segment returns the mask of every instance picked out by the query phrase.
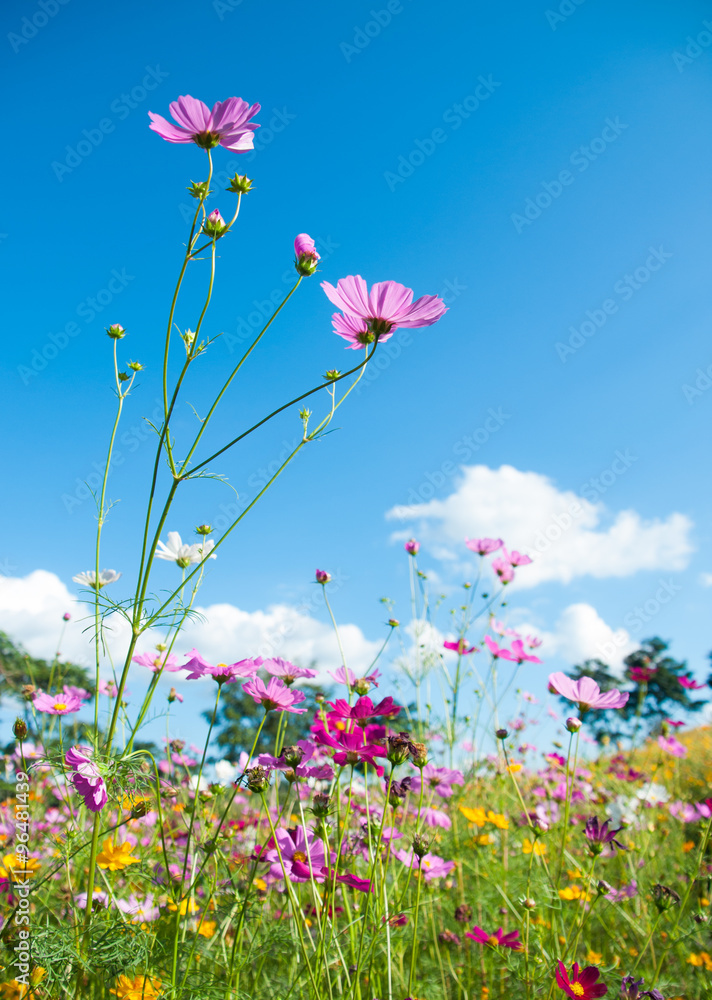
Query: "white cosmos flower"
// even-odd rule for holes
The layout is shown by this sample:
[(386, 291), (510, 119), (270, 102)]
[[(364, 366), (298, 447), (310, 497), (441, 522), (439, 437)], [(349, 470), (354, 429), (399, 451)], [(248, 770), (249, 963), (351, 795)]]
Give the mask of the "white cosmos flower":
[[(159, 540), (155, 554), (156, 558), (172, 561), (182, 568), (186, 568), (190, 565), (200, 563), (210, 552), (214, 546), (213, 540), (207, 540), (203, 543), (187, 544), (182, 543), (181, 537), (178, 532), (173, 531), (168, 533), (168, 543)], [(209, 558), (215, 559), (217, 555), (210, 555)]]
[[(74, 582), (88, 586), (96, 590), (96, 573), (93, 569), (77, 574), (72, 578)], [(99, 572), (98, 588), (100, 589), (106, 585), (117, 581), (122, 574), (112, 569), (106, 569)]]

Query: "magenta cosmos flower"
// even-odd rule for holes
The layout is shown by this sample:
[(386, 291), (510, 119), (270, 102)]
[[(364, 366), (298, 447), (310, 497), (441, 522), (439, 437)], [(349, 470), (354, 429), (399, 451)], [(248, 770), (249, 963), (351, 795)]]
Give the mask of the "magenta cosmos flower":
[(169, 110), (177, 125), (168, 121), (159, 115), (149, 112), (151, 121), (150, 128), (167, 141), (174, 143), (195, 143), (202, 148), (211, 149), (219, 145), (238, 153), (253, 149), (253, 131), (260, 126), (248, 120), (260, 110), (260, 104), (249, 105), (244, 100), (234, 97), (222, 102), (216, 102), (211, 110), (201, 101), (185, 94), (169, 105)]
[(376, 706), (368, 696), (362, 696), (357, 701), (354, 706), (350, 706), (344, 699), (339, 699), (335, 702), (328, 702), (335, 714), (344, 719), (352, 719), (360, 726), (366, 726), (374, 718), (396, 716), (402, 708), (393, 702), (393, 698), (389, 696), (381, 700)]
[(341, 766), (353, 766), (361, 762), (375, 764), (375, 757), (387, 757), (385, 749), (381, 746), (364, 743), (363, 734), (360, 730), (352, 733), (342, 732), (335, 737), (322, 730), (315, 735), (315, 741), (320, 745), (333, 747), (337, 752), (333, 756), (334, 762)]
[(380, 673), (378, 669), (374, 670), (373, 673), (358, 678), (353, 671), (349, 670), (344, 666), (340, 666), (336, 671), (329, 671), (330, 675), (338, 682), (344, 684), (353, 690), (357, 690), (361, 693), (365, 693), (371, 686), (378, 687), (378, 680)]
[(442, 858), (432, 853), (427, 853), (420, 860), (411, 849), (393, 852), (397, 858), (408, 867), (421, 871), (426, 882), (438, 878), (447, 876), (455, 866), (455, 861), (446, 861)]
[(505, 947), (514, 950), (521, 950), (523, 946), (519, 938), (519, 932), (518, 930), (505, 934), (500, 926), (494, 934), (489, 934), (478, 926), (474, 926), (471, 932), (466, 932), (464, 936), (483, 944), (493, 947)]
[(212, 676), (218, 683), (233, 682), (239, 678), (252, 677), (256, 674), (262, 662), (261, 658), (251, 659), (246, 659), (230, 664), (220, 663), (213, 665), (208, 662), (194, 649), (187, 655), (191, 657), (183, 668), (189, 671), (186, 679), (197, 679), (204, 676)]
[(35, 696), (33, 700), (33, 704), (36, 710), (44, 713), (56, 715), (64, 715), (76, 712), (81, 708), (82, 702), (80, 697), (75, 694), (62, 692), (54, 695), (50, 695), (46, 693), (40, 693)]
[(349, 342), (349, 348), (358, 349), (378, 341), (386, 341), (398, 327), (417, 328), (432, 325), (442, 317), (447, 308), (439, 297), (432, 295), (423, 296), (413, 303), (413, 291), (394, 281), (376, 282), (369, 293), (365, 280), (360, 275), (350, 276), (338, 280), (336, 288), (327, 282), (322, 282), (322, 287), (330, 301), (343, 311), (332, 316), (334, 331)]
[(468, 646), (466, 639), (462, 638), (457, 641), (443, 641), (443, 648), (454, 651), (458, 653), (458, 655), (468, 655), (479, 650), (474, 646)]
[(693, 679), (686, 676), (677, 678), (680, 684), (683, 688), (690, 690), (700, 690), (707, 685), (700, 684)]
[[(271, 863), (270, 874), (275, 878), (283, 878), (285, 874), (294, 882), (305, 882), (309, 880), (309, 870), (319, 873), (326, 863), (325, 852), (323, 842), (299, 826), (295, 828), (275, 830), (275, 847), (264, 852), (260, 859)], [(302, 870), (293, 871), (293, 862), (300, 862), (307, 866), (307, 874)]]
[(285, 711), (296, 714), (303, 714), (307, 708), (297, 708), (296, 705), (305, 700), (305, 696), (300, 690), (293, 690), (288, 687), (277, 677), (271, 677), (267, 685), (258, 676), (243, 685), (243, 690), (264, 707), (266, 711)]
[(70, 779), (76, 790), (82, 797), (89, 810), (93, 812), (98, 812), (108, 803), (108, 796), (104, 780), (98, 768), (93, 759), (94, 755), (91, 747), (83, 745), (78, 745), (68, 750), (65, 756), (65, 762), (71, 771)]
[(453, 793), (453, 785), (464, 785), (464, 776), (461, 771), (444, 767), (437, 767), (428, 763), (420, 772), (411, 778), (413, 791), (419, 792), (421, 785), (421, 776), (427, 787), (431, 788), (438, 795), (445, 798), (451, 797)]
[(158, 652), (154, 654), (148, 653), (132, 656), (132, 662), (148, 667), (152, 672), (156, 673), (161, 670), (168, 672), (176, 672), (182, 669), (175, 655)]
[(272, 676), (281, 678), (288, 687), (297, 679), (302, 678), (312, 678), (316, 676), (316, 671), (310, 669), (297, 666), (279, 657), (268, 659), (262, 663), (263, 668)]
[(411, 538), (404, 544), (404, 548), (409, 555), (414, 556), (419, 552), (420, 547), (420, 543), (416, 540)]
[(549, 685), (559, 694), (568, 700), (578, 703), (579, 710), (583, 712), (593, 709), (613, 709), (620, 708), (628, 702), (629, 692), (622, 692), (615, 688), (603, 694), (594, 680), (588, 677), (582, 677), (578, 681), (574, 681), (562, 672), (554, 672), (549, 677)]
[(479, 555), (484, 556), (500, 549), (504, 544), (503, 539), (481, 538), (476, 539), (465, 539), (466, 546)]
[(515, 639), (511, 645), (511, 649), (512, 659), (518, 663), (529, 662), (540, 664), (543, 662), (538, 657), (526, 653), (524, 649), (524, 642), (520, 639)]
[(574, 962), (569, 976), (563, 962), (559, 961), (557, 965), (556, 982), (560, 989), (575, 1000), (596, 1000), (608, 993), (608, 988), (605, 984), (596, 982), (600, 974), (599, 969), (594, 966), (589, 966), (581, 971), (578, 963)]
[(673, 756), (681, 758), (687, 755), (687, 748), (673, 736), (665, 737), (667, 736), (659, 735), (657, 741), (658, 745), (666, 752)]
[(506, 584), (513, 581), (515, 575), (511, 564), (501, 557), (499, 557), (492, 561), (492, 567), (503, 584)]

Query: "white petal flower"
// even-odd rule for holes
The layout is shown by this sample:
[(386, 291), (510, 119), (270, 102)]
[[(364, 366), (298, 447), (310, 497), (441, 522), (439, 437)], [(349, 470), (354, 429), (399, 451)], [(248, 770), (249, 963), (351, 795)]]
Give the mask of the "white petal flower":
[[(155, 554), (156, 558), (172, 561), (182, 568), (186, 568), (190, 565), (200, 563), (214, 546), (214, 541), (208, 540), (204, 543), (184, 544), (179, 533), (174, 531), (168, 533), (168, 543), (159, 540)], [(208, 557), (215, 559), (215, 554)]]
[[(99, 589), (118, 580), (122, 574), (112, 569), (109, 569), (100, 571), (98, 585)], [(73, 577), (73, 581), (87, 586), (96, 589), (96, 574), (94, 570), (90, 570), (78, 574)]]
[(241, 773), (239, 768), (236, 764), (224, 759), (215, 763), (214, 768), (218, 783), (223, 787), (233, 782)]

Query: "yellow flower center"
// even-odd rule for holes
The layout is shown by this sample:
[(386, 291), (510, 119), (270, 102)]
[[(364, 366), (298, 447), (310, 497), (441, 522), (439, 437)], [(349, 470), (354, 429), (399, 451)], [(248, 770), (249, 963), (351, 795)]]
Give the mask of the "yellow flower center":
[(218, 663), (217, 666), (219, 668), (223, 668), (227, 669), (227, 664), (223, 663)]
[(571, 984), (571, 989), (573, 993), (577, 996), (584, 996), (584, 989), (580, 982), (576, 982)]
[(60, 711), (64, 711), (67, 707), (66, 703), (62, 702), (55, 702), (53, 706), (55, 710)]
[(306, 862), (306, 854), (301, 851), (296, 851), (293, 855), (293, 861)]
[(499, 940), (498, 939), (495, 935), (491, 935), (488, 939), (487, 943), (492, 946), (494, 947), (498, 945), (499, 944)]

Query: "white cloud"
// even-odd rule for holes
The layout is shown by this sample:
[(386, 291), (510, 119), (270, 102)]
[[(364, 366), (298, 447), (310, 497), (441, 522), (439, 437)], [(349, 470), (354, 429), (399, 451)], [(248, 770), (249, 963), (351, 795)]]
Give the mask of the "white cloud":
[(585, 659), (600, 659), (611, 667), (614, 673), (623, 674), (623, 658), (638, 647), (625, 629), (614, 629), (603, 620), (594, 607), (586, 603), (578, 603), (567, 606), (561, 613), (551, 633), (539, 632), (544, 641), (541, 651), (545, 658), (555, 655), (567, 661), (571, 666), (582, 663)]
[(699, 581), (702, 586), (707, 587), (712, 586), (712, 573), (706, 572), (702, 572), (699, 577)]
[[(322, 670), (334, 669), (342, 663), (333, 627), (312, 617), (308, 609), (278, 604), (251, 613), (225, 603), (196, 608), (199, 618), (188, 624), (175, 647), (178, 656), (195, 646), (209, 662), (230, 662), (252, 655), (279, 656), (306, 664), (315, 661)], [(62, 615), (68, 611), (73, 617), (66, 626), (61, 646), (62, 657), (88, 666), (93, 663), (91, 609), (76, 598), (56, 575), (45, 570), (36, 570), (23, 578), (0, 577), (0, 627), (35, 656), (50, 659), (55, 655), (62, 626)], [(340, 625), (340, 635), (349, 666), (358, 672), (367, 668), (380, 647), (380, 643), (368, 640), (356, 624)], [(111, 616), (108, 646), (115, 663), (120, 662), (129, 638), (129, 625), (117, 616)], [(143, 636), (138, 652), (149, 651), (162, 636), (155, 630)], [(180, 678), (174, 673), (170, 678), (171, 684)]]
[(386, 512), (387, 519), (418, 527), (418, 537), (430, 545), (446, 549), (450, 555), (464, 552), (464, 538), (484, 536), (503, 537), (509, 548), (525, 552), (532, 556), (533, 564), (516, 572), (518, 586), (531, 587), (550, 581), (567, 583), (576, 577), (588, 575), (598, 578), (626, 577), (640, 570), (680, 570), (686, 567), (693, 549), (690, 539), (692, 522), (682, 513), (671, 513), (664, 519), (645, 520), (635, 510), (624, 510), (612, 515), (601, 501), (584, 499), (571, 490), (560, 491), (549, 478), (539, 473), (522, 471), (506, 465), (496, 469), (478, 465), (462, 467), (460, 483), (448, 497), (410, 506), (397, 506)]

